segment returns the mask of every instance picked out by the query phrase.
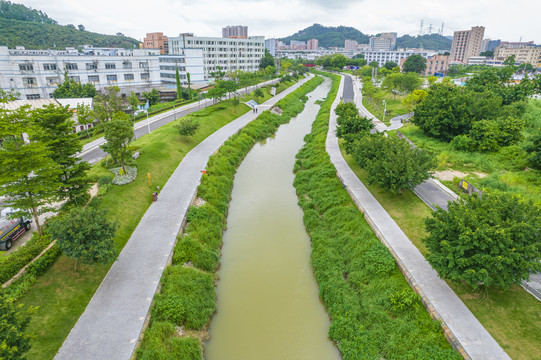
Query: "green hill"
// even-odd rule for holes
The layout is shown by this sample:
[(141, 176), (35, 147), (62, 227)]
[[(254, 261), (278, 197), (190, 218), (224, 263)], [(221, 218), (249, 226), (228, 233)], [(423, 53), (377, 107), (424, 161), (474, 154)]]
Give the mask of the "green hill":
[(427, 35), (417, 36), (413, 37), (409, 35), (403, 35), (397, 39), (397, 46), (400, 48), (422, 48), (432, 50), (450, 50), (451, 48), (452, 41), (446, 37), (438, 34), (425, 34)]
[(339, 27), (326, 27), (319, 24), (315, 24), (300, 31), (292, 35), (281, 39), (278, 39), (288, 44), (291, 40), (304, 41), (312, 39), (317, 39), (320, 47), (344, 47), (345, 39), (357, 41), (359, 43), (368, 43), (369, 37), (353, 27), (337, 26)]
[(54, 20), (50, 18), (44, 13), (38, 10), (32, 9), (19, 4), (14, 4), (9, 1), (0, 0), (0, 45), (7, 46), (13, 48), (16, 46), (23, 46), (28, 49), (64, 49), (67, 47), (79, 47), (83, 45), (92, 45), (98, 47), (108, 47), (131, 48), (138, 47), (139, 42), (135, 39), (124, 36), (108, 35), (85, 31), (83, 25), (79, 25), (79, 30), (73, 25), (61, 26)]

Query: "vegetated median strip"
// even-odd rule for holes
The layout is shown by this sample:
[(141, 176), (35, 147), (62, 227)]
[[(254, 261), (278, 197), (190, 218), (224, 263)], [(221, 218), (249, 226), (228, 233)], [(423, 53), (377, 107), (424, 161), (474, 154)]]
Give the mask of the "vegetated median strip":
[(201, 206), (191, 206), (187, 215), (187, 226), (175, 246), (172, 265), (167, 268), (161, 280), (162, 287), (160, 293), (156, 294), (149, 327), (145, 332), (144, 339), (137, 353), (139, 359), (160, 358), (202, 359), (202, 341), (206, 336), (206, 328), (216, 307), (215, 301), (216, 295), (214, 286), (215, 278), (213, 274), (219, 265), (222, 234), (225, 229), (234, 176), (237, 168), (256, 142), (262, 141), (274, 134), (279, 126), (287, 122), (303, 110), (304, 106), (301, 99), (319, 85), (324, 80), (318, 76), (276, 103), (282, 110), (282, 116), (266, 110), (253, 121), (224, 143), (217, 152), (208, 159), (207, 176), (203, 177), (197, 193), (200, 199)]
[(330, 126), (326, 143), (327, 149), (336, 168), (339, 177), (356, 204), (364, 213), (366, 219), (380, 239), (390, 250), (409, 283), (422, 298), (424, 304), (432, 317), (443, 322), (442, 327), (451, 344), (467, 359), (510, 359), (503, 350), (443, 280), (439, 279), (436, 272), (431, 268), (422, 255), (410, 241), (394, 221), (360, 181), (347, 164), (341, 155), (335, 133), (336, 123), (336, 115), (332, 112), (338, 103), (336, 99), (331, 114)]
[[(119, 358), (127, 358), (131, 357), (142, 329), (160, 279), (174, 245), (174, 241), (181, 227), (183, 220), (201, 177), (201, 172), (206, 166), (209, 155), (216, 151), (230, 136), (253, 120), (255, 114), (248, 113), (215, 132), (188, 153), (169, 179), (161, 192), (159, 201), (151, 205), (132, 234), (128, 242), (76, 324), (57, 355), (56, 359), (70, 359), (84, 351), (88, 359)], [(274, 103), (287, 94), (281, 94), (270, 101)], [(305, 80), (293, 86), (300, 87)]]

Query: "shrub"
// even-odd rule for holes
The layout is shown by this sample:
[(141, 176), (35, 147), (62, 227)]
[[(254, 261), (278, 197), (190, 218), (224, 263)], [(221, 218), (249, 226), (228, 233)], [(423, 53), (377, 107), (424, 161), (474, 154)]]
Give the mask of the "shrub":
[(110, 170), (115, 176), (111, 183), (117, 185), (124, 185), (130, 183), (134, 181), (137, 175), (137, 168), (135, 167), (130, 167), (126, 166), (126, 174), (124, 174), (122, 168), (118, 167), (110, 169)]
[(3, 283), (7, 281), (20, 271), (24, 266), (38, 255), (50, 244), (51, 240), (49, 236), (45, 235), (41, 237), (35, 232), (30, 240), (26, 242), (24, 246), (19, 247), (16, 251), (6, 256), (0, 257), (0, 283)]

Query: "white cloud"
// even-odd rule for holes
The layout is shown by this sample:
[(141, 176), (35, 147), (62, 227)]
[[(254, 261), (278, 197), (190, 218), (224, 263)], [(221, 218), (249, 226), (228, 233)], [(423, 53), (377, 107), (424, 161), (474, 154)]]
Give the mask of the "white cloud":
[(160, 31), (170, 36), (176, 36), (182, 32), (192, 32), (202, 36), (220, 36), (222, 26), (240, 24), (249, 26), (249, 34), (277, 37), (288, 36), (316, 22), (326, 26), (352, 26), (369, 35), (386, 31), (396, 31), (401, 35), (407, 33), (415, 36), (419, 31), (420, 20), (424, 19), (424, 32), (433, 24), (433, 33), (445, 22), (444, 35), (452, 35), (453, 31), (468, 29), (479, 24), (486, 27), (485, 36), (517, 42), (522, 35), (523, 41), (532, 40), (541, 43), (538, 17), (541, 10), (541, 2), (529, 0), (516, 0), (511, 4), (503, 0), (417, 0), (413, 1), (399, 0), (359, 0), (355, 1), (319, 0), (225, 0), (156, 0), (152, 1), (130, 0), (24, 0), (23, 4), (43, 11), (62, 24), (83, 24), (87, 30), (110, 34), (120, 32), (141, 40), (146, 33)]

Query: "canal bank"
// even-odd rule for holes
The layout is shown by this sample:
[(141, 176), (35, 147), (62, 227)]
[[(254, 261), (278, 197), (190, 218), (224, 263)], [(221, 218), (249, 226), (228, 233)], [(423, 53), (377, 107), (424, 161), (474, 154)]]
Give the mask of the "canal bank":
[(303, 138), (308, 133), (319, 109), (315, 101), (325, 98), (330, 88), (330, 80), (310, 92), (303, 111), (288, 123), (280, 126), (275, 136), (255, 145), (240, 165), (235, 176), (227, 223), (227, 229), (223, 237), (222, 258), (217, 289), (217, 312), (210, 325), (210, 340), (205, 347), (206, 360), (279, 359), (340, 359), (339, 352), (328, 337), (330, 321), (318, 294), (319, 290), (313, 274), (310, 258), (310, 240), (304, 228), (303, 217), (293, 185), (295, 156), (304, 143)]

